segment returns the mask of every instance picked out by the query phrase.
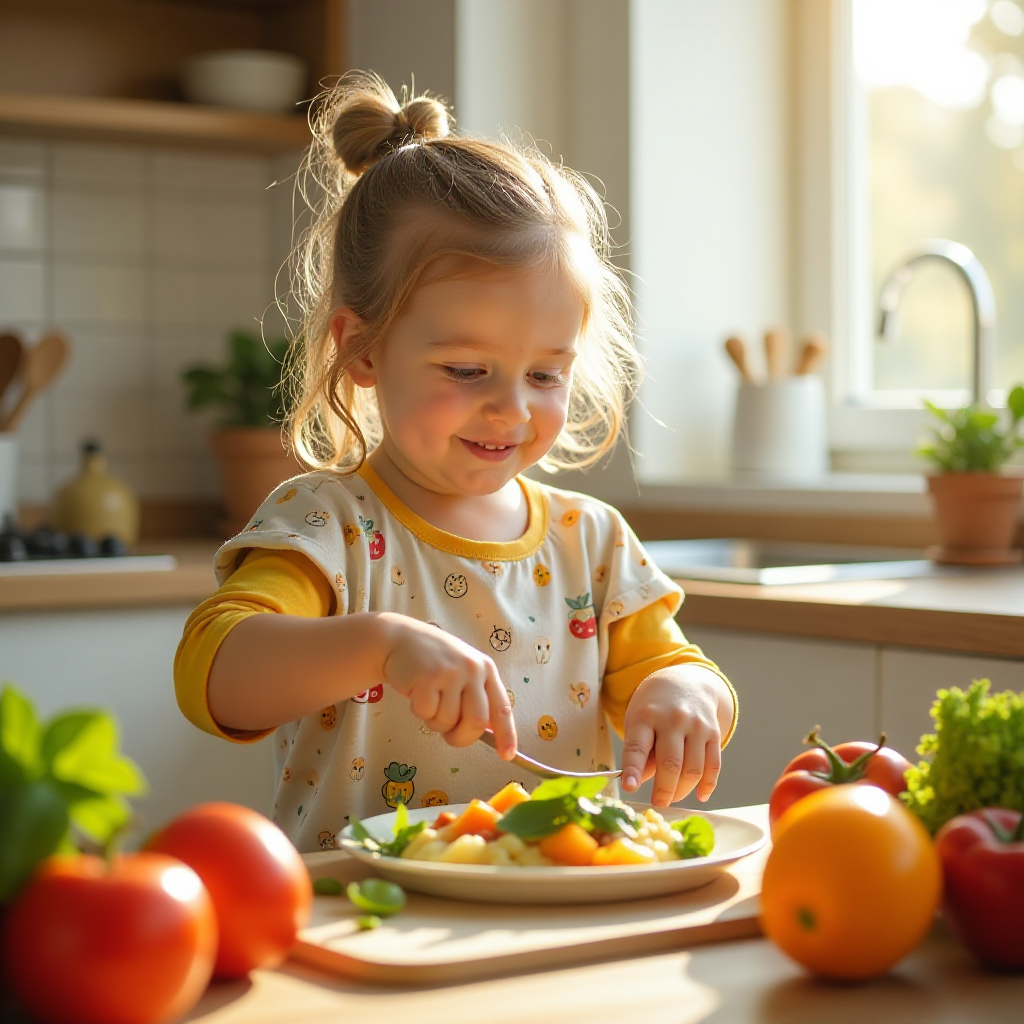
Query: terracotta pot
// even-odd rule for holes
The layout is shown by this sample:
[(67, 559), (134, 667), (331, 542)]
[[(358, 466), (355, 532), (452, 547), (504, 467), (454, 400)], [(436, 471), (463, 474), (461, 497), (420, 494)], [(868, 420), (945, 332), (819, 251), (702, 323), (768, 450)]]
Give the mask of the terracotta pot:
[(1004, 564), (1021, 560), (1022, 551), (1013, 548), (1024, 476), (966, 472), (942, 474), (928, 477), (929, 489), (932, 495), (940, 544), (938, 549), (929, 553), (938, 561), (957, 564)]
[(212, 434), (212, 444), (220, 466), (223, 489), (225, 515), (218, 525), (222, 534), (227, 537), (239, 533), (247, 524), (255, 511), (271, 491), (284, 480), (304, 471), (304, 467), (284, 448), (280, 431), (276, 428), (241, 427), (220, 429)]

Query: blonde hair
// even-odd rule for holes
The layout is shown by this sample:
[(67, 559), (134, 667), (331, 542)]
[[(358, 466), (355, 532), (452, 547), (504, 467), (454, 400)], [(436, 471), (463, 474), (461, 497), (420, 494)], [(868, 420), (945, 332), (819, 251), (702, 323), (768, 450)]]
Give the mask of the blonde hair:
[[(290, 399), (285, 431), (295, 452), (308, 466), (354, 472), (381, 439), (381, 425), (374, 392), (354, 385), (347, 368), (376, 349), (428, 264), (445, 255), (506, 267), (545, 266), (553, 268), (582, 298), (584, 313), (565, 427), (540, 465), (550, 471), (591, 465), (612, 449), (624, 428), (626, 407), (639, 382), (642, 367), (633, 340), (633, 316), (628, 291), (612, 263), (608, 223), (602, 199), (579, 173), (552, 163), (535, 148), (453, 134), (453, 121), (444, 102), (424, 94), (399, 102), (386, 84), (373, 73), (353, 72), (318, 97), (309, 116), (314, 138), (300, 169), (298, 188), (313, 215), (292, 256), (292, 291), (301, 314), (287, 361), (285, 379)], [(352, 343), (339, 353), (329, 329), (333, 309), (350, 306), (367, 326)]]

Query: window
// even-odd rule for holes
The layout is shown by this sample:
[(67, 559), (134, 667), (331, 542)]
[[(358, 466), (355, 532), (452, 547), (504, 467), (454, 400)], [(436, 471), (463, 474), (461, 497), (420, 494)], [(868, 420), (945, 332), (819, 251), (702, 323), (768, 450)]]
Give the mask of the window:
[(848, 302), (846, 399), (869, 408), (919, 408), (924, 394), (948, 406), (969, 400), (973, 322), (968, 290), (953, 268), (935, 261), (922, 263), (902, 295), (899, 338), (887, 345), (876, 342), (878, 296), (885, 277), (922, 239), (943, 238), (966, 244), (982, 263), (992, 283), (997, 308), (993, 400), (998, 403), (1005, 388), (1024, 377), (1024, 9), (1012, 0), (850, 0), (842, 5), (841, 64), (846, 103)]

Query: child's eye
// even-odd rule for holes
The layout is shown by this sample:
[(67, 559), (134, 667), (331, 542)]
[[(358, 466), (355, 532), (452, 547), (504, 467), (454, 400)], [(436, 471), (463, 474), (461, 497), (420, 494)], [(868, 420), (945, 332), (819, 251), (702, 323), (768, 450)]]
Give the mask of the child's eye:
[(536, 383), (542, 386), (548, 387), (564, 385), (566, 382), (561, 373), (550, 373), (542, 371), (533, 371), (530, 375), (531, 379)]
[(443, 369), (447, 377), (452, 380), (459, 382), (471, 382), (486, 372), (478, 367), (460, 367), (444, 366)]

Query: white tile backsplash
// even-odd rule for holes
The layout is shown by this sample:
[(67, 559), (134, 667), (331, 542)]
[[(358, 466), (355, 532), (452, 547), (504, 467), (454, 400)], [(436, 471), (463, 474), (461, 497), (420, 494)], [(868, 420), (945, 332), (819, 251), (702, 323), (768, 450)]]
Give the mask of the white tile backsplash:
[(33, 251), (42, 249), (45, 241), (45, 221), (44, 190), (36, 183), (5, 181), (0, 177), (0, 250)]
[(145, 180), (149, 154), (147, 150), (140, 147), (68, 142), (51, 144), (53, 176), (55, 182), (90, 182), (109, 187), (122, 186), (142, 186)]
[(74, 189), (58, 185), (53, 196), (53, 248), (58, 255), (66, 254), (100, 256), (141, 257), (145, 250), (144, 203), (141, 190), (134, 193), (130, 190), (116, 192)]
[(45, 285), (47, 270), (42, 259), (0, 258), (0, 330), (21, 321), (42, 321), (45, 317)]
[(41, 178), (47, 173), (48, 149), (44, 141), (4, 137), (0, 137), (0, 175), (30, 178)]
[(149, 498), (208, 498), (217, 496), (219, 484), (207, 441), (216, 413), (192, 414), (185, 409), (181, 369), (197, 362), (222, 362), (226, 356), (226, 334), (235, 327), (258, 330), (258, 319), (273, 302), (273, 275), (281, 258), (274, 200), (281, 190), (266, 191), (281, 162), (255, 156), (110, 145), (0, 138), (0, 329), (18, 329), (32, 343), (46, 330), (61, 329), (71, 341), (72, 356), (55, 386), (38, 400), (21, 425), (20, 501), (49, 503), (57, 486), (78, 474), (80, 441), (93, 436), (105, 445), (112, 470)]
[(141, 266), (72, 262), (59, 258), (54, 264), (54, 288), (53, 315), (57, 324), (66, 325), (74, 344), (73, 323), (122, 325), (143, 323), (145, 310), (144, 271)]
[(53, 413), (54, 433), (53, 453), (57, 458), (76, 459), (82, 440), (99, 439), (110, 458), (144, 456), (150, 448), (146, 395), (138, 391), (113, 388), (97, 388), (76, 390), (55, 396)]

